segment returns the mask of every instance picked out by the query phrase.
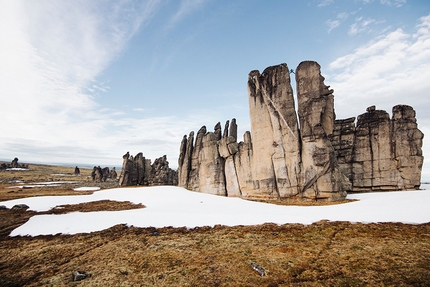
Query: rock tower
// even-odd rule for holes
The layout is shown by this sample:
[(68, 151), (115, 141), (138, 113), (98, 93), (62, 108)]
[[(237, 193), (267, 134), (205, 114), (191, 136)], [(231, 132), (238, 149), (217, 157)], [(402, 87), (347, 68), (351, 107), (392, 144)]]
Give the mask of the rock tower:
[(214, 132), (207, 132), (205, 125), (198, 132), (194, 140), (194, 132), (184, 136), (181, 144), (178, 165), (178, 182), (180, 186), (196, 191), (220, 195), (259, 199), (304, 200), (321, 200), (332, 201), (344, 199), (349, 191), (396, 190), (419, 187), (423, 159), (421, 150), (423, 135), (417, 128), (415, 112), (411, 107), (404, 105), (394, 106), (392, 119), (386, 112), (369, 107), (367, 113), (358, 116), (357, 125), (354, 118), (336, 121), (333, 90), (326, 86), (320, 71), (320, 65), (313, 61), (304, 61), (298, 66), (295, 73), (297, 89), (297, 112), (290, 80), (290, 73), (287, 64), (282, 64), (266, 68), (261, 74), (256, 70), (250, 72), (248, 78), (248, 94), (251, 125), (251, 132), (245, 132), (243, 142), (237, 142), (237, 125), (235, 119), (226, 122), (223, 132), (220, 123), (215, 124)]

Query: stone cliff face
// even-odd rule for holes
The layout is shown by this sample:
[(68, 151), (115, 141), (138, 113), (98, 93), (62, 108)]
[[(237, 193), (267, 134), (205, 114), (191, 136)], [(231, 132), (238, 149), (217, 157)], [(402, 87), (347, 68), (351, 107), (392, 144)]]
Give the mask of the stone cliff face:
[(332, 142), (335, 148), (340, 169), (348, 178), (352, 185), (352, 191), (397, 190), (419, 188), (423, 161), (422, 150), (423, 133), (417, 127), (415, 112), (412, 107), (404, 105), (393, 106), (392, 119), (386, 111), (378, 110), (373, 106), (367, 108), (367, 112), (358, 116), (357, 126), (354, 122), (355, 118), (335, 121), (335, 130)]
[(144, 157), (142, 153), (139, 153), (134, 157), (127, 152), (123, 157), (123, 162), (121, 174), (119, 180), (119, 186), (152, 185), (178, 185), (178, 176), (177, 172), (169, 168), (169, 164), (165, 155), (162, 157), (156, 159), (151, 166), (151, 160)]
[(213, 132), (207, 132), (205, 125), (200, 129), (194, 143), (194, 132), (184, 137), (181, 144), (178, 164), (179, 185), (188, 189), (212, 194), (251, 198), (306, 200), (343, 200), (348, 191), (396, 190), (419, 187), (423, 159), (421, 150), (423, 134), (418, 130), (415, 117), (415, 112), (410, 106), (394, 106), (392, 120), (385, 111), (378, 111), (373, 107), (369, 108), (367, 113), (359, 116), (355, 126), (355, 118), (335, 121), (333, 90), (324, 84), (324, 79), (321, 75), (319, 63), (305, 60), (296, 68), (296, 76), (298, 109), (296, 113), (288, 66), (283, 64), (266, 68), (263, 72), (251, 71), (248, 78), (248, 88), (251, 125), (251, 132), (245, 132), (243, 142), (237, 142), (237, 125), (235, 119), (226, 122), (223, 133), (219, 122), (215, 127)]

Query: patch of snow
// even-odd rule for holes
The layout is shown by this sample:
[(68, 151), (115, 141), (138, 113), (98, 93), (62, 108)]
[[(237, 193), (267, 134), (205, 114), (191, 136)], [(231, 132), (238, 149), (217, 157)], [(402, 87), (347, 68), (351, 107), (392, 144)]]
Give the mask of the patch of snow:
[(6, 171), (27, 171), (30, 169), (24, 168), (7, 168)]
[(46, 182), (36, 182), (32, 184), (39, 185), (54, 185), (69, 184), (78, 183), (78, 181), (50, 181)]
[[(103, 200), (128, 201), (138, 204), (142, 203), (147, 208), (121, 211), (106, 211), (82, 213), (78, 212), (59, 215), (41, 215), (33, 216), (28, 222), (12, 231), (10, 236), (29, 235), (33, 236), (63, 233), (72, 234), (99, 231), (120, 224), (139, 227), (163, 227), (167, 226), (192, 228), (199, 226), (213, 226), (217, 224), (230, 226), (263, 224), (269, 222), (277, 224), (293, 223), (310, 224), (321, 220), (359, 222), (400, 222), (414, 224), (430, 222), (430, 213), (427, 208), (430, 201), (430, 191), (426, 190), (401, 191), (397, 192), (378, 192), (355, 194), (348, 195), (347, 199), (358, 199), (359, 201), (343, 204), (324, 206), (285, 206), (249, 201), (238, 198), (231, 198), (189, 191), (180, 187), (166, 186), (156, 186), (158, 187), (120, 188), (101, 190), (90, 195), (70, 196), (54, 196), (17, 199), (0, 203), (9, 208), (16, 204), (24, 203), (30, 206), (30, 210), (41, 211), (46, 211), (58, 205), (73, 204)], [(422, 188), (428, 189), (430, 185), (422, 185)]]
[(95, 191), (100, 190), (100, 187), (81, 187), (73, 189), (75, 191)]
[(63, 174), (59, 173), (61, 174), (51, 174), (51, 176), (62, 176), (67, 177), (74, 176), (76, 175), (68, 174)]

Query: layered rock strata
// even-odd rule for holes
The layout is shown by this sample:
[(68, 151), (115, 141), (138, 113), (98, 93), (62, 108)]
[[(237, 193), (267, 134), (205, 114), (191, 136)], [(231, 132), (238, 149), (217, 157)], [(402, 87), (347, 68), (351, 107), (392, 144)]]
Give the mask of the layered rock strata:
[(248, 86), (251, 132), (245, 132), (243, 142), (237, 142), (237, 125), (235, 119), (226, 122), (222, 132), (220, 122), (216, 125), (213, 132), (207, 132), (205, 125), (199, 130), (194, 142), (194, 132), (184, 136), (181, 144), (178, 165), (179, 185), (188, 189), (212, 194), (251, 198), (307, 200), (324, 200), (331, 201), (344, 199), (348, 191), (394, 190), (419, 187), (423, 159), (421, 150), (423, 134), (418, 130), (414, 111), (411, 107), (402, 105), (394, 107), (392, 120), (385, 111), (378, 111), (373, 107), (369, 108), (367, 113), (359, 116), (355, 126), (355, 118), (340, 120), (335, 119), (333, 90), (324, 84), (324, 77), (321, 76), (319, 63), (311, 61), (304, 61), (298, 66), (295, 73), (297, 88), (297, 114), (293, 93), (290, 82), (290, 72), (286, 64), (269, 67), (262, 73), (256, 70), (249, 73)]
[[(152, 165), (151, 160), (144, 157), (143, 153), (139, 153), (134, 157), (127, 152), (123, 157), (123, 163), (119, 181), (119, 186), (132, 186), (141, 185), (145, 186), (152, 185), (178, 185), (178, 176), (177, 172), (169, 168), (169, 163), (166, 156), (161, 157), (156, 159)], [(116, 178), (116, 171), (115, 176)]]

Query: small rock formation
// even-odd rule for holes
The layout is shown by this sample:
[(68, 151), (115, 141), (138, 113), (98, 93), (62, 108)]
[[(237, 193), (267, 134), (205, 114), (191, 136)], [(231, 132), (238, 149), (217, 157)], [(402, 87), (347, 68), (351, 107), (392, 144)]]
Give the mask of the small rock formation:
[(169, 163), (167, 160), (167, 158), (165, 154), (163, 157), (157, 158), (154, 162), (151, 167), (151, 172), (150, 176), (149, 185), (177, 185), (177, 173), (173, 170), (169, 168)]
[(74, 175), (77, 175), (75, 176), (80, 175), (80, 168), (79, 170), (78, 166), (76, 166), (74, 171)]
[(94, 165), (93, 170), (91, 174), (92, 178), (93, 181), (98, 182), (102, 182), (103, 180), (103, 172), (100, 166), (95, 166)]
[(15, 157), (12, 161), (10, 165), (12, 169), (13, 168), (18, 168), (19, 166), (18, 162), (18, 158)]
[(109, 177), (110, 173), (109, 167), (104, 167), (102, 170), (102, 178), (103, 182), (106, 182), (107, 178)]
[(421, 150), (423, 134), (418, 130), (414, 111), (410, 106), (400, 105), (393, 107), (393, 116), (391, 120), (386, 112), (370, 107), (367, 113), (359, 116), (356, 127), (354, 118), (336, 121), (333, 90), (325, 85), (318, 62), (304, 61), (296, 68), (296, 76), (298, 109), (296, 114), (295, 102), (290, 82), (290, 72), (286, 64), (269, 67), (262, 73), (256, 70), (249, 73), (248, 88), (251, 125), (251, 132), (245, 132), (243, 142), (237, 142), (237, 125), (235, 119), (226, 122), (222, 133), (220, 122), (216, 124), (213, 132), (207, 132), (205, 125), (200, 129), (194, 141), (194, 132), (184, 136), (181, 143), (178, 164), (178, 185), (191, 190), (213, 194), (249, 198), (279, 199), (286, 200), (323, 200), (328, 201), (343, 200), (349, 191), (395, 190), (419, 187), (423, 159)]
[(169, 168), (169, 164), (166, 155), (155, 160), (151, 166), (151, 160), (144, 157), (142, 153), (138, 153), (134, 158), (127, 152), (123, 157), (123, 162), (122, 169), (119, 181), (119, 186), (150, 185), (178, 185), (178, 176), (177, 172)]
[(117, 179), (117, 174), (116, 169), (117, 168), (113, 167), (110, 172), (109, 177), (110, 179), (115, 180)]
[(27, 169), (29, 168), (28, 164), (22, 164), (18, 163), (18, 161), (19, 159), (15, 157), (11, 162), (10, 164), (6, 163), (2, 163), (0, 166), (0, 170), (4, 170), (14, 168), (18, 168)]

